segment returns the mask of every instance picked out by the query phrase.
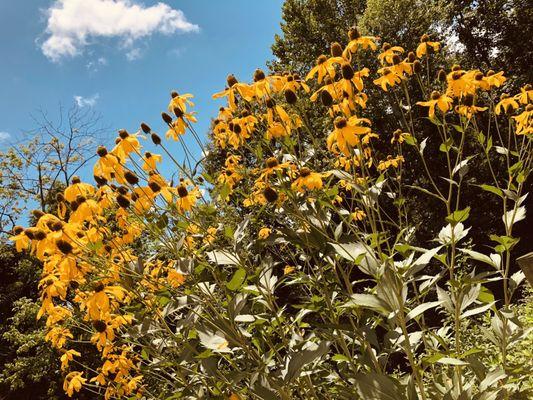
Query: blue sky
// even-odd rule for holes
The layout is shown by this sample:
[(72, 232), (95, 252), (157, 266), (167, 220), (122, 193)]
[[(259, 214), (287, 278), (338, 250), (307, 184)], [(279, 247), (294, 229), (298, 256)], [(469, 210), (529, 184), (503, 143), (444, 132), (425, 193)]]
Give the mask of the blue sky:
[[(160, 2), (147, 0), (26, 0), (17, 2), (2, 0), (0, 4), (0, 50), (2, 57), (0, 68), (0, 148), (17, 141), (23, 132), (36, 127), (29, 116), (40, 108), (46, 110), (52, 119), (57, 113), (59, 103), (69, 106), (76, 102), (85, 107), (92, 107), (102, 115), (104, 124), (110, 127), (107, 139), (112, 140), (120, 127), (134, 132), (143, 120), (159, 132), (164, 131), (160, 113), (165, 110), (171, 90), (194, 93), (198, 120), (196, 128), (203, 136), (222, 102), (211, 100), (211, 94), (224, 88), (226, 74), (233, 73), (241, 80), (249, 80), (255, 68), (264, 66), (265, 62), (272, 58), (270, 47), (279, 28), (282, 0), (164, 0)], [(173, 147), (179, 156), (178, 147)]]

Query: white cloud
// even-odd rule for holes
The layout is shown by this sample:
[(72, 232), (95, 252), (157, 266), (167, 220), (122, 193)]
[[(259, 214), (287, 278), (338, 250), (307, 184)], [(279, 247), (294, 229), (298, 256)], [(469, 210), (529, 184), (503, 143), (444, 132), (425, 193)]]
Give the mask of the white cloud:
[(93, 60), (89, 61), (86, 65), (86, 67), (89, 71), (94, 72), (98, 71), (100, 67), (107, 65), (107, 59), (104, 57), (100, 57), (95, 60)]
[(78, 107), (82, 108), (85, 107), (93, 107), (96, 105), (98, 98), (99, 100), (99, 95), (98, 93), (88, 97), (78, 96), (78, 95), (73, 97)]
[(132, 47), (136, 40), (157, 33), (169, 35), (178, 32), (192, 32), (200, 30), (198, 26), (189, 22), (182, 11), (174, 9), (164, 3), (157, 3), (156, 5), (147, 7), (132, 0), (55, 0), (51, 7), (47, 10), (47, 27), (45, 32), (48, 36), (41, 47), (44, 55), (53, 61), (58, 61), (64, 57), (73, 57), (80, 54), (84, 48), (97, 38), (107, 38), (116, 37), (121, 39), (123, 47)]
[(135, 48), (131, 48), (126, 54), (126, 58), (130, 61), (133, 61), (138, 59), (142, 57), (142, 52), (140, 48), (136, 47), (133, 47)]
[(6, 141), (11, 138), (11, 136), (8, 132), (2, 131), (0, 131), (0, 142), (5, 141)]

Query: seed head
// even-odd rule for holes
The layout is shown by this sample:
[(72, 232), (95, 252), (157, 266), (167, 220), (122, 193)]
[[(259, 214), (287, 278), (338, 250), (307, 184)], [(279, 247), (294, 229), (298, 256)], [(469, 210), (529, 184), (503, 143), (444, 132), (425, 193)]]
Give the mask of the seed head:
[(338, 42), (332, 42), (330, 48), (330, 52), (332, 57), (341, 57), (343, 52), (343, 50), (341, 46)]
[(287, 103), (292, 105), (296, 103), (297, 101), (297, 97), (294, 91), (290, 89), (286, 89), (284, 93)]
[(141, 126), (142, 131), (147, 134), (151, 132), (151, 129), (146, 123), (142, 122), (140, 126)]

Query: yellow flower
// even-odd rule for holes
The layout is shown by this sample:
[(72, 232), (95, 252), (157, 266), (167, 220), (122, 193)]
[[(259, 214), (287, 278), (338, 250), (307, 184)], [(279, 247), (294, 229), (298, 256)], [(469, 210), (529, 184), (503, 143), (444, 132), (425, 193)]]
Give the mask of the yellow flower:
[(148, 172), (152, 171), (157, 169), (157, 168), (156, 164), (160, 162), (161, 162), (162, 157), (161, 155), (148, 152), (146, 152), (144, 158), (144, 163), (142, 167), (142, 169)]
[(392, 71), (389, 67), (381, 68), (377, 71), (383, 75), (373, 81), (376, 85), (380, 86), (384, 91), (388, 91), (387, 85), (388, 86), (392, 87), (401, 82), (401, 77)]
[(416, 50), (416, 54), (418, 58), (421, 58), (428, 53), (428, 49), (433, 49), (433, 51), (438, 52), (440, 48), (440, 42), (433, 42), (429, 41), (429, 37), (426, 33), (421, 37), (420, 42)]
[(464, 96), (468, 94), (475, 94), (477, 88), (476, 79), (475, 79), (479, 72), (475, 70), (467, 72), (463, 70), (458, 66), (454, 66), (451, 71), (447, 76), (447, 89), (446, 94), (451, 97), (460, 97)]
[(291, 274), (294, 270), (295, 272), (295, 268), (294, 266), (286, 265), (284, 268), (283, 272), (285, 276), (286, 275)]
[(327, 137), (327, 146), (330, 151), (337, 152), (338, 149), (347, 156), (350, 154), (350, 149), (357, 145), (360, 141), (360, 136), (368, 134), (372, 131), (370, 127), (360, 126), (364, 123), (370, 124), (369, 119), (359, 118), (353, 116), (347, 120), (342, 117), (338, 117), (335, 121), (335, 127), (331, 134)]
[(170, 94), (172, 98), (168, 106), (168, 112), (172, 112), (177, 108), (181, 110), (184, 114), (187, 110), (187, 106), (195, 107), (194, 106), (194, 104), (190, 99), (194, 97), (192, 94), (186, 94), (180, 95), (176, 92), (175, 91)]
[(355, 221), (362, 221), (365, 217), (366, 219), (366, 213), (358, 208), (356, 208), (356, 210), (350, 214), (351, 219)]
[(267, 239), (270, 235), (272, 231), (270, 228), (269, 228), (264, 227), (259, 230), (258, 237), (259, 239), (263, 240)]
[(312, 172), (308, 167), (300, 168), (298, 178), (291, 184), (292, 188), (299, 192), (304, 192), (306, 189), (311, 190), (316, 189), (320, 189), (323, 187), (322, 176), (320, 173)]
[(504, 113), (508, 113), (513, 110), (517, 109), (519, 107), (519, 103), (517, 101), (514, 97), (511, 97), (507, 94), (502, 94), (500, 98), (500, 101), (496, 104), (495, 109), (495, 114), (500, 115), (502, 111), (502, 109)]
[(463, 100), (463, 104), (456, 108), (457, 113), (464, 116), (470, 120), (476, 113), (481, 112), (487, 110), (487, 107), (479, 107), (474, 104), (475, 99), (473, 94), (467, 94)]
[(398, 143), (400, 144), (403, 143), (405, 139), (411, 136), (409, 133), (407, 133), (403, 132), (399, 129), (394, 132), (393, 133), (391, 140), (391, 144)]
[(517, 100), (522, 104), (527, 104), (532, 101), (533, 101), (533, 88), (531, 84), (528, 84), (521, 88), (521, 92), (519, 94), (515, 95), (516, 100)]
[(176, 202), (177, 207), (180, 212), (190, 211), (195, 204), (200, 195), (197, 187), (195, 187), (191, 190), (188, 190), (186, 182), (182, 182), (177, 188), (178, 198)]
[(376, 42), (377, 38), (372, 36), (361, 36), (357, 28), (353, 27), (348, 31), (349, 42), (344, 50), (343, 55), (347, 60), (351, 59), (351, 54), (355, 53), (359, 48), (363, 49), (367, 49), (376, 50), (377, 48)]
[(23, 228), (19, 226), (15, 226), (13, 230), (14, 235), (9, 238), (11, 241), (15, 242), (15, 245), (17, 252), (21, 252), (23, 250), (27, 249), (30, 244), (30, 240), (29, 238), (25, 233)]
[(453, 99), (446, 95), (447, 94), (442, 95), (437, 91), (433, 91), (431, 94), (431, 98), (429, 101), (421, 102), (417, 102), (417, 105), (429, 107), (429, 111), (428, 115), (431, 120), (435, 117), (435, 108), (437, 105), (443, 114), (450, 110), (453, 103)]
[(388, 43), (384, 43), (382, 47), (382, 52), (378, 56), (379, 61), (384, 65), (386, 64), (384, 63), (392, 64), (393, 62), (393, 58), (395, 55), (399, 55), (403, 53), (404, 49), (402, 47), (398, 46), (392, 46)]
[[(179, 136), (185, 133), (186, 129), (189, 125), (189, 122), (197, 122), (197, 120), (193, 113), (184, 113), (175, 108), (175, 112), (178, 117), (173, 122), (171, 118), (168, 123), (169, 127), (165, 135), (166, 138), (169, 139), (171, 138), (176, 141), (179, 139)], [(168, 114), (164, 114), (169, 118)]]
[(81, 353), (75, 350), (68, 350), (60, 357), (61, 363), (61, 370), (65, 370), (68, 369), (69, 362), (72, 361), (74, 356), (81, 356)]
[(516, 122), (516, 135), (528, 135), (533, 134), (533, 105), (529, 104), (528, 105), (525, 110), (521, 114), (512, 117)]
[(170, 269), (167, 278), (169, 283), (173, 288), (177, 288), (179, 287), (185, 282), (186, 278), (185, 276), (174, 269)]
[(79, 392), (86, 381), (86, 379), (82, 377), (82, 372), (71, 372), (66, 376), (64, 381), (63, 388), (69, 397), (73, 397), (72, 396), (74, 392)]
[(393, 157), (389, 155), (386, 160), (380, 162), (377, 167), (379, 171), (383, 171), (391, 167), (391, 166), (396, 168), (399, 167), (404, 160), (403, 156), (401, 156)]
[(324, 77), (329, 76), (332, 80), (335, 76), (335, 64), (340, 63), (344, 61), (342, 57), (333, 57), (329, 59), (324, 55), (322, 55), (317, 58), (315, 67), (312, 68), (306, 76), (306, 80), (312, 79), (317, 74), (317, 80), (319, 84), (323, 81)]

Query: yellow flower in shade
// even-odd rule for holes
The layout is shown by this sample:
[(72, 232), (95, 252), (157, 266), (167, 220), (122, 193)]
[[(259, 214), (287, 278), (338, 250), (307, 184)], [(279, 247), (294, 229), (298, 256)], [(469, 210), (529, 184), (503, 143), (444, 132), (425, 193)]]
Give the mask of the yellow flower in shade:
[(496, 104), (495, 109), (495, 113), (499, 116), (502, 112), (507, 113), (516, 109), (519, 107), (519, 103), (517, 101), (515, 97), (512, 97), (507, 94), (502, 94), (500, 98), (500, 101)]
[(400, 144), (404, 142), (407, 137), (408, 139), (411, 135), (408, 133), (403, 132), (399, 129), (394, 132), (393, 133), (391, 140), (391, 144), (398, 143)]
[(462, 105), (459, 105), (456, 110), (458, 114), (462, 115), (469, 119), (471, 119), (476, 113), (481, 112), (487, 110), (487, 107), (478, 107), (474, 104), (475, 98), (473, 94), (468, 94), (464, 97)]
[(503, 84), (507, 79), (504, 75), (503, 71), (496, 73), (492, 70), (489, 70), (486, 75), (483, 79), (488, 85), (489, 88), (493, 88), (495, 87), (497, 88), (503, 85)]
[(446, 94), (442, 95), (437, 91), (432, 91), (430, 100), (423, 102), (417, 102), (417, 105), (429, 107), (428, 117), (431, 119), (435, 118), (435, 108), (438, 107), (442, 113), (445, 113), (451, 109), (453, 103), (453, 99)]
[(338, 117), (334, 122), (335, 127), (331, 134), (327, 137), (327, 146), (329, 150), (336, 152), (339, 150), (347, 156), (350, 154), (350, 149), (357, 145), (360, 141), (360, 137), (368, 134), (371, 132), (371, 128), (362, 125), (363, 123), (370, 124), (369, 119), (359, 118), (353, 116), (347, 120), (343, 117)]
[(69, 329), (65, 328), (61, 326), (55, 326), (48, 331), (45, 337), (45, 341), (51, 342), (52, 346), (58, 349), (62, 348), (65, 344), (68, 339), (73, 339), (73, 336)]
[(258, 237), (259, 239), (263, 240), (267, 239), (270, 235), (271, 233), (271, 229), (269, 228), (264, 227), (259, 230)]
[(82, 372), (71, 372), (66, 376), (64, 381), (63, 388), (66, 393), (70, 398), (75, 392), (79, 392), (87, 380), (81, 376), (83, 376)]
[(533, 101), (533, 86), (530, 84), (528, 84), (521, 88), (521, 92), (513, 97), (521, 104), (527, 104)]
[(358, 208), (356, 208), (355, 211), (350, 214), (351, 219), (355, 221), (360, 221), (364, 220), (365, 217), (366, 219), (366, 213), (362, 210)]
[(78, 356), (77, 357), (81, 356), (81, 353), (75, 350), (66, 350), (64, 354), (60, 357), (61, 363), (61, 370), (65, 371), (66, 370), (68, 369), (69, 362), (73, 360), (74, 356)]
[(357, 28), (353, 27), (348, 31), (349, 42), (346, 47), (343, 53), (344, 58), (350, 60), (352, 54), (356, 52), (359, 48), (365, 50), (365, 49), (376, 50), (377, 48), (376, 42), (378, 38), (371, 36), (361, 36)]
[(438, 52), (440, 49), (440, 42), (433, 42), (429, 41), (429, 37), (426, 33), (421, 37), (420, 42), (416, 50), (416, 54), (418, 58), (421, 58), (428, 53), (428, 50), (431, 49), (435, 52)]
[(316, 189), (320, 189), (323, 187), (322, 176), (321, 174), (316, 172), (312, 172), (309, 168), (305, 167), (301, 167), (299, 171), (299, 175), (297, 179), (291, 184), (292, 188), (299, 192), (303, 193), (306, 189), (311, 190)]
[(388, 86), (392, 87), (397, 84), (401, 83), (401, 77), (392, 71), (388, 66), (384, 68), (380, 68), (378, 71), (382, 76), (378, 78), (373, 81), (376, 85), (380, 86), (384, 91), (388, 91)]
[(144, 158), (144, 162), (142, 166), (142, 169), (148, 172), (153, 171), (157, 169), (157, 163), (161, 162), (162, 157), (161, 155), (148, 152), (146, 152)]
[(170, 269), (167, 278), (169, 283), (171, 287), (176, 288), (180, 287), (185, 281), (186, 279), (185, 275), (184, 275), (180, 273), (174, 269)]
[(386, 170), (391, 167), (395, 167), (396, 168), (400, 166), (404, 161), (404, 160), (403, 156), (401, 156), (393, 157), (389, 155), (386, 160), (380, 162), (377, 166), (378, 170), (382, 171)]
[(516, 122), (516, 135), (529, 135), (533, 134), (533, 105), (529, 104), (528, 105), (525, 110), (521, 114), (512, 117)]
[(291, 274), (294, 270), (295, 272), (295, 268), (294, 266), (286, 265), (284, 268), (283, 272), (285, 276), (286, 275)]
[(388, 43), (384, 43), (382, 47), (382, 51), (378, 56), (379, 61), (384, 65), (387, 63), (389, 64), (393, 64), (393, 57), (396, 55), (400, 55), (404, 53), (404, 49), (402, 47), (398, 46), (392, 46)]

